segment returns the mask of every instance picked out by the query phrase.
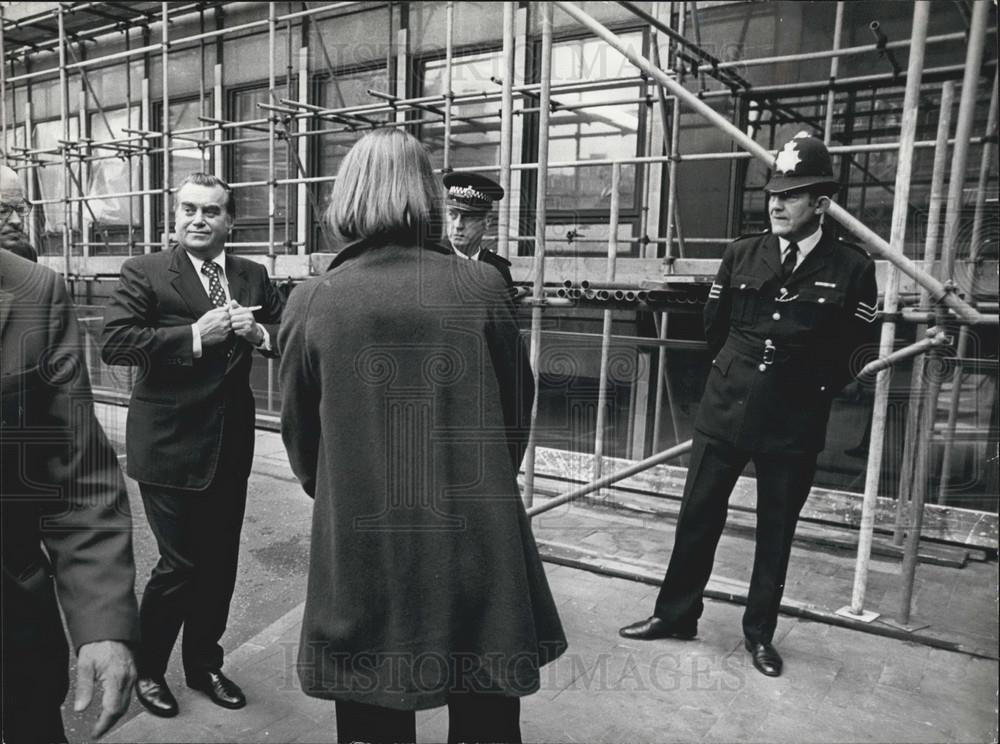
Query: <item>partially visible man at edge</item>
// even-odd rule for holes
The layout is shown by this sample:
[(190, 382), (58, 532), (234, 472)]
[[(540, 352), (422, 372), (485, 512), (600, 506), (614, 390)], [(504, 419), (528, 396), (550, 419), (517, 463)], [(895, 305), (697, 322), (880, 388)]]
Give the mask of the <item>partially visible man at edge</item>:
[[(67, 674), (69, 651), (60, 614), (60, 606), (77, 656), (74, 710), (81, 712), (90, 705), (97, 682), (103, 689), (102, 709), (89, 735), (100, 738), (127, 710), (136, 673), (129, 645), (139, 641), (129, 502), (117, 459), (96, 417), (76, 312), (61, 276), (5, 250), (0, 250), (0, 499), (2, 506), (2, 736), (6, 744), (66, 742), (60, 708), (70, 686)], [(25, 204), (16, 173), (0, 165), (0, 211), (19, 216)]]
[(33, 262), (37, 262), (38, 254), (30, 242), (24, 230), (32, 209), (31, 203), (27, 201), (20, 179), (15, 171), (4, 164), (0, 169), (0, 247)]

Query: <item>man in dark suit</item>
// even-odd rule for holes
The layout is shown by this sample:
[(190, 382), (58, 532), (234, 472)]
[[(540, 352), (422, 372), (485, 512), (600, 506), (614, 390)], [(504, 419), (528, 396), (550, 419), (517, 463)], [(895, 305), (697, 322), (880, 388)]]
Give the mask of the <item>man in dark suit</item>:
[(496, 268), (502, 275), (509, 290), (513, 287), (509, 260), (482, 246), (483, 237), (491, 228), (493, 220), (492, 205), (504, 197), (504, 191), (501, 186), (491, 179), (475, 173), (449, 173), (442, 178), (446, 187), (446, 222), (447, 236), (455, 254), (461, 257), (486, 263)]
[[(61, 606), (77, 657), (76, 712), (90, 705), (96, 680), (103, 688), (102, 711), (90, 734), (94, 739), (104, 734), (127, 710), (136, 673), (129, 644), (138, 642), (138, 629), (129, 503), (117, 459), (95, 415), (80, 330), (63, 280), (57, 273), (0, 249), (0, 505), (2, 509), (2, 738), (6, 743), (66, 741), (59, 709), (70, 685), (67, 675), (69, 651), (60, 614)], [(18, 205), (3, 201), (0, 208), (13, 209)]]
[(254, 445), (255, 404), (249, 382), (253, 350), (276, 357), (277, 328), (283, 305), (263, 266), (247, 259), (225, 254), (224, 244), (235, 217), (235, 202), (228, 184), (213, 176), (196, 172), (183, 181), (176, 195), (174, 248), (133, 258), (122, 265), (120, 282), (106, 308), (102, 355), (106, 363), (138, 366), (138, 372), (130, 403), (127, 424), (127, 474), (138, 480), (147, 516), (161, 555), (145, 589), (140, 608), (142, 643), (138, 657), (137, 697), (152, 713), (166, 717), (177, 715), (177, 704), (163, 677), (180, 628), (184, 626), (182, 660), (188, 686), (205, 692), (214, 703), (227, 708), (243, 708), (246, 699), (239, 687), (222, 673), (223, 652), (219, 641), (225, 630), (236, 577), (239, 543)]
[(859, 368), (858, 350), (877, 339), (877, 291), (874, 263), (862, 249), (836, 239), (820, 225), (837, 185), (828, 151), (822, 142), (801, 132), (780, 150), (768, 185), (771, 232), (737, 239), (727, 247), (705, 308), (706, 336), (713, 361), (695, 424), (694, 444), (672, 554), (652, 617), (620, 629), (621, 636), (632, 639), (694, 638), (703, 607), (702, 595), (711, 573), (715, 550), (725, 523), (728, 498), (744, 466), (753, 459), (757, 478), (756, 550), (743, 625), (745, 643), (756, 669), (768, 676), (780, 676), (783, 661), (772, 644), (795, 527), (814, 478), (817, 455), (823, 448), (832, 399)]

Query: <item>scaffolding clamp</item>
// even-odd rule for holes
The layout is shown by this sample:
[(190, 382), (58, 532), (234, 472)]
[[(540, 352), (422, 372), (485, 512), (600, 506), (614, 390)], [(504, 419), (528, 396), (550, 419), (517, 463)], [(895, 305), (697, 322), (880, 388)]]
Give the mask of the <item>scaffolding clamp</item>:
[(876, 40), (878, 53), (880, 58), (886, 58), (892, 67), (894, 78), (900, 76), (901, 70), (893, 52), (887, 48), (888, 39), (885, 34), (881, 30), (879, 21), (873, 21), (868, 25)]

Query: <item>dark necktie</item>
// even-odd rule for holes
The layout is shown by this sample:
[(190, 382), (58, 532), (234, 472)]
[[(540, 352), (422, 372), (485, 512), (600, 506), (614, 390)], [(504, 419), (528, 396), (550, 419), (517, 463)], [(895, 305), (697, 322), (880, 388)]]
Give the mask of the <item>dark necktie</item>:
[(799, 248), (796, 242), (790, 242), (787, 247), (786, 255), (782, 263), (782, 272), (781, 277), (783, 282), (788, 280), (794, 271), (796, 263)]
[(221, 271), (221, 267), (213, 261), (205, 261), (201, 268), (201, 272), (209, 278), (209, 297), (215, 307), (223, 307), (227, 304), (225, 292), (222, 286), (220, 277)]

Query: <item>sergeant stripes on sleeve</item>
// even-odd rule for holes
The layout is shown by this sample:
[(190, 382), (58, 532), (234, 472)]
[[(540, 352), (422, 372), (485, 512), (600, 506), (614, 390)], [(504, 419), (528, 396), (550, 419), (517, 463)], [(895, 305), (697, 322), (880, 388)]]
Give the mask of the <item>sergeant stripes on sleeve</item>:
[(873, 323), (877, 320), (879, 313), (877, 308), (877, 304), (869, 305), (863, 302), (859, 301), (856, 309), (854, 315), (858, 318), (868, 323)]
[(722, 288), (722, 285), (715, 283), (713, 283), (710, 289), (709, 295), (709, 299), (718, 299)]

